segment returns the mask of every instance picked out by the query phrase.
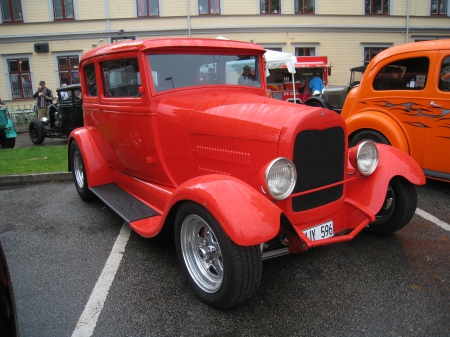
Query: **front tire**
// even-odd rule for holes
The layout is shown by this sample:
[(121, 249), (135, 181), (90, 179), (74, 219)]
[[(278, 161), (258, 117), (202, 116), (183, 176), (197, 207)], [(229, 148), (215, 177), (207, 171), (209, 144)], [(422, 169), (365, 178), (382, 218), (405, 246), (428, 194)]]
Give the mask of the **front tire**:
[(43, 125), (41, 121), (37, 119), (34, 119), (30, 122), (29, 127), (29, 135), (31, 140), (34, 144), (38, 145), (42, 144), (45, 138), (45, 130)]
[(349, 147), (351, 147), (355, 146), (360, 142), (364, 140), (371, 140), (377, 143), (385, 144), (387, 145), (391, 145), (389, 141), (384, 135), (377, 131), (368, 129), (366, 130), (362, 130), (357, 132), (350, 137), (349, 143)]
[(201, 300), (207, 304), (220, 309), (232, 307), (244, 301), (253, 295), (259, 286), (262, 274), (262, 257), (259, 246), (246, 247), (237, 245), (229, 238), (215, 218), (204, 207), (192, 202), (186, 202), (179, 207), (175, 222), (175, 240), (178, 257), (190, 285)]
[(404, 178), (402, 177), (394, 177), (389, 184), (385, 200), (381, 209), (376, 216), (376, 221), (368, 225), (365, 229), (366, 232), (379, 235), (387, 235), (391, 234), (407, 225), (414, 215), (417, 205), (417, 192), (415, 186)]
[(78, 193), (83, 200), (88, 201), (94, 199), (95, 195), (89, 190), (86, 172), (84, 163), (81, 151), (76, 141), (73, 141), (70, 146), (70, 158), (71, 168), (75, 185)]

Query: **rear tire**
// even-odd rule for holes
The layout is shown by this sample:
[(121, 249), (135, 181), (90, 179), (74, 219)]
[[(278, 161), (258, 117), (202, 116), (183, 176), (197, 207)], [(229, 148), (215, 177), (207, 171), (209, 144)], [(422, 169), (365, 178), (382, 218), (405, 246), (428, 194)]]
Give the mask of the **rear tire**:
[(6, 136), (0, 136), (1, 137), (3, 137), (0, 140), (0, 144), (1, 148), (14, 148), (15, 146), (16, 138), (6, 138)]
[(88, 182), (83, 159), (81, 151), (76, 141), (73, 141), (70, 146), (70, 159), (71, 167), (73, 178), (77, 191), (80, 196), (84, 201), (88, 201), (92, 200), (96, 197), (90, 190), (88, 186)]
[(175, 240), (178, 257), (190, 285), (201, 300), (211, 306), (221, 309), (232, 307), (246, 300), (256, 292), (262, 276), (262, 256), (259, 246), (246, 247), (235, 244), (227, 235), (212, 214), (200, 205), (192, 202), (186, 202), (179, 207), (175, 221)]
[(29, 135), (31, 140), (34, 144), (38, 145), (42, 144), (45, 138), (45, 130), (43, 125), (41, 121), (37, 119), (34, 119), (30, 122), (29, 127)]
[(376, 216), (376, 221), (368, 225), (365, 229), (365, 231), (372, 234), (383, 235), (391, 234), (407, 225), (414, 215), (417, 205), (417, 193), (415, 185), (414, 185), (402, 177), (394, 177), (389, 184), (385, 200), (381, 209)]
[(389, 141), (384, 135), (377, 131), (373, 130), (365, 129), (367, 130), (362, 130), (355, 133), (350, 137), (349, 143), (349, 147), (351, 147), (355, 146), (360, 142), (364, 140), (371, 140), (377, 143), (385, 144), (387, 145), (391, 145)]

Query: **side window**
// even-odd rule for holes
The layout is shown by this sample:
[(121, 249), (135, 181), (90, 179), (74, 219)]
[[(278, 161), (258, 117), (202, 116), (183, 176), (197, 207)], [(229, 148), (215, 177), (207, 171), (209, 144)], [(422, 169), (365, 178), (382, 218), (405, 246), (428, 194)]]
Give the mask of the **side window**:
[(98, 95), (97, 90), (97, 81), (95, 71), (95, 65), (93, 64), (88, 64), (84, 69), (85, 74), (86, 88), (87, 88), (86, 92), (87, 96), (96, 96)]
[(439, 88), (441, 91), (450, 92), (450, 56), (447, 56), (443, 61), (441, 68), (439, 79)]
[(140, 96), (139, 89), (141, 82), (138, 62), (136, 58), (128, 58), (126, 59), (120, 59), (103, 62), (101, 64), (105, 91), (104, 95), (107, 97), (135, 97)]
[(396, 61), (382, 68), (377, 75), (373, 83), (373, 89), (378, 91), (389, 90), (421, 90), (425, 88), (427, 80), (429, 65), (429, 59), (426, 57), (419, 57), (417, 58), (413, 58)]

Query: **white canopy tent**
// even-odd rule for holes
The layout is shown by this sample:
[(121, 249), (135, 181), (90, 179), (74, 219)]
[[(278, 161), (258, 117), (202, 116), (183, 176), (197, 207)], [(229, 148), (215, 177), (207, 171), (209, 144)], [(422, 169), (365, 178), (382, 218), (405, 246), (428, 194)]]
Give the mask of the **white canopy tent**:
[[(269, 69), (273, 69), (278, 68), (285, 63), (288, 70), (292, 77), (292, 83), (294, 83), (294, 74), (296, 73), (295, 66), (296, 61), (296, 57), (289, 53), (275, 51), (266, 49), (265, 57), (266, 63), (266, 69), (265, 71), (266, 77), (270, 75)], [(293, 92), (294, 98), (294, 102), (296, 102), (296, 94), (294, 88)]]

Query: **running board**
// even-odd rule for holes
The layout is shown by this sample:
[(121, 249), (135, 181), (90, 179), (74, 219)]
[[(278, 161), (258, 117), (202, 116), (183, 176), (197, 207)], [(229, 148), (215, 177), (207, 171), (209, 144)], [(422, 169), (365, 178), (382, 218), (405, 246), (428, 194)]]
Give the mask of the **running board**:
[(129, 224), (136, 221), (155, 217), (159, 215), (156, 211), (149, 207), (133, 196), (115, 184), (113, 183), (97, 186), (90, 188), (90, 189), (94, 194), (121, 217), (125, 221)]
[(285, 247), (283, 248), (262, 253), (262, 260), (265, 260), (273, 258), (280, 256), (289, 254), (289, 250), (288, 247)]

